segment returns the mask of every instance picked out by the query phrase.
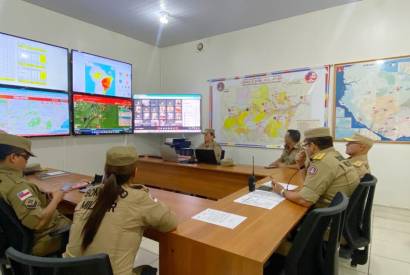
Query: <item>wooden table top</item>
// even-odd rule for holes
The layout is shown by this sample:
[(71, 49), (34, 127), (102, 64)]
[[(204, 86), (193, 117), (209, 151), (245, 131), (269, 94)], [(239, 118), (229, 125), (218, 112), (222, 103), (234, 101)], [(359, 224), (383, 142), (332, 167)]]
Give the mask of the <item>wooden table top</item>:
[[(179, 222), (181, 222), (191, 217), (197, 213), (209, 207), (213, 207), (214, 201), (164, 190), (153, 188), (149, 188), (152, 196), (155, 197), (170, 207), (177, 215)], [(44, 192), (50, 193), (61, 188), (65, 183), (74, 184), (84, 181), (90, 181), (93, 177), (72, 173), (41, 180), (35, 175), (28, 176), (27, 179), (39, 186), (40, 190)], [(73, 190), (65, 194), (64, 198), (64, 202), (74, 205), (78, 204), (81, 200), (84, 194), (77, 190)]]
[[(216, 202), (211, 208), (247, 217), (248, 218), (244, 221), (233, 230), (199, 221), (190, 219), (177, 226), (179, 227), (171, 234), (177, 234), (220, 249), (263, 263), (267, 260), (280, 244), (292, 228), (294, 228), (306, 213), (308, 209), (287, 200), (282, 202), (271, 210), (245, 205), (234, 202), (234, 200), (248, 193), (247, 187)], [(281, 168), (271, 170), (274, 178), (279, 181), (286, 182), (293, 176), (296, 170)], [(290, 183), (301, 186), (303, 183), (303, 179), (298, 171)], [(259, 185), (271, 179), (267, 178), (258, 181)]]
[[(208, 164), (202, 163), (188, 164), (166, 161), (162, 160), (162, 159), (146, 157), (141, 157), (138, 161), (174, 166), (179, 166), (186, 167), (194, 169), (200, 169), (228, 173), (243, 174), (250, 175), (252, 172), (252, 166), (250, 165), (235, 164), (234, 166), (225, 166)], [(273, 169), (267, 169), (262, 166), (255, 166), (254, 170), (256, 176), (263, 176), (263, 177), (271, 175)]]
[[(152, 195), (168, 205), (177, 215), (179, 222), (177, 229), (171, 233), (211, 246), (263, 263), (267, 260), (290, 231), (302, 218), (306, 213), (308, 209), (286, 200), (271, 210), (235, 203), (235, 199), (247, 193), (248, 189), (244, 188), (218, 201), (213, 201), (160, 189), (150, 188)], [(191, 219), (189, 218), (207, 208), (216, 209), (247, 217), (244, 221), (233, 230)], [(37, 184), (42, 191), (49, 192), (60, 188), (66, 183), (74, 184), (86, 180), (90, 181), (91, 177), (77, 174), (69, 174), (41, 180), (34, 175), (28, 177), (30, 181)], [(293, 169), (282, 168), (264, 169), (263, 173), (267, 173), (279, 182), (287, 182), (292, 177), (291, 184), (302, 186), (303, 180), (299, 172)], [(228, 167), (214, 166), (203, 164), (183, 164), (163, 162), (162, 160), (144, 159), (144, 161), (163, 163), (167, 165), (182, 165), (196, 169), (208, 169), (226, 172), (246, 173), (250, 166)], [(64, 200), (74, 205), (81, 200), (83, 193), (76, 191), (71, 191), (65, 195)], [(266, 177), (256, 183), (260, 185), (270, 179)]]

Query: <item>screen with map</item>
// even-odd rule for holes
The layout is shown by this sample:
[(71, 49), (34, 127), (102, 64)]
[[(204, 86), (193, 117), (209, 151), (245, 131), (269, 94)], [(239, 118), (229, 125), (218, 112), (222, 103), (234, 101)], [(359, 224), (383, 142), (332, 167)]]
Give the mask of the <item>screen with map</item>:
[(134, 95), (134, 133), (197, 133), (201, 132), (201, 95), (197, 94), (140, 94), (138, 95)]
[(68, 91), (68, 49), (17, 37), (8, 34), (0, 33), (0, 84), (28, 87), (32, 87), (46, 89), (64, 91)]
[(404, 57), (400, 58), (382, 59), (381, 60), (342, 64), (335, 65), (335, 137), (339, 140), (357, 133), (361, 134), (381, 142), (410, 142), (410, 57)]
[(0, 129), (12, 134), (24, 136), (48, 136), (69, 135), (70, 127), (69, 118), (68, 93), (42, 91), (4, 87), (0, 87)]
[(73, 94), (73, 106), (74, 128), (74, 134), (81, 135), (121, 134), (132, 133), (132, 99), (125, 99), (112, 97), (96, 96), (84, 94)]
[(110, 96), (131, 98), (132, 90), (131, 80), (132, 66), (131, 64), (126, 63), (98, 56), (73, 50), (72, 53), (72, 78), (73, 91), (97, 95), (105, 95)]

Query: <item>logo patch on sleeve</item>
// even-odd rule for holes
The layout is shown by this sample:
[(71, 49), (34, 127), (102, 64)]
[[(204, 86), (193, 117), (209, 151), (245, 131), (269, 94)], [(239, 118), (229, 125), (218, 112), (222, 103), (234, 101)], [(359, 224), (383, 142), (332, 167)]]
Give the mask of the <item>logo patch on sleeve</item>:
[(29, 198), (33, 196), (31, 192), (30, 193), (29, 189), (24, 189), (24, 190), (18, 193), (17, 192), (17, 197), (22, 201), (24, 201)]
[(25, 208), (26, 207), (28, 209), (33, 209), (37, 208), (38, 204), (38, 201), (34, 198), (29, 198), (24, 201)]
[(315, 166), (310, 166), (307, 171), (307, 172), (309, 175), (313, 175), (317, 174), (318, 170)]

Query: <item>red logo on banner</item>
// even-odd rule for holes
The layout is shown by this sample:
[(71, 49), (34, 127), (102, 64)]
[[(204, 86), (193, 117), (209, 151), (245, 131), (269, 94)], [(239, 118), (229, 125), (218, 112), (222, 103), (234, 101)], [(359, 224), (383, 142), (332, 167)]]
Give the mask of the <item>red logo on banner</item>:
[(309, 83), (312, 83), (316, 81), (317, 79), (317, 73), (313, 71), (308, 72), (305, 76), (305, 81)]

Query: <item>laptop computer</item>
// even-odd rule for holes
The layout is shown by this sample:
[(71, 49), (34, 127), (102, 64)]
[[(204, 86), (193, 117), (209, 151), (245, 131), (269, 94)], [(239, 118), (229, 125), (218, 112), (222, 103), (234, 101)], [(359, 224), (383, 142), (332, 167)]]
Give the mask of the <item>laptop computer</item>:
[(194, 163), (191, 159), (191, 157), (189, 156), (180, 156), (176, 153), (175, 149), (169, 146), (165, 145), (162, 145), (160, 149), (160, 153), (163, 160), (166, 161), (182, 163)]
[(215, 164), (219, 164), (215, 156), (215, 154), (214, 150), (204, 149), (196, 149), (195, 152), (196, 159), (197, 159), (199, 163)]

